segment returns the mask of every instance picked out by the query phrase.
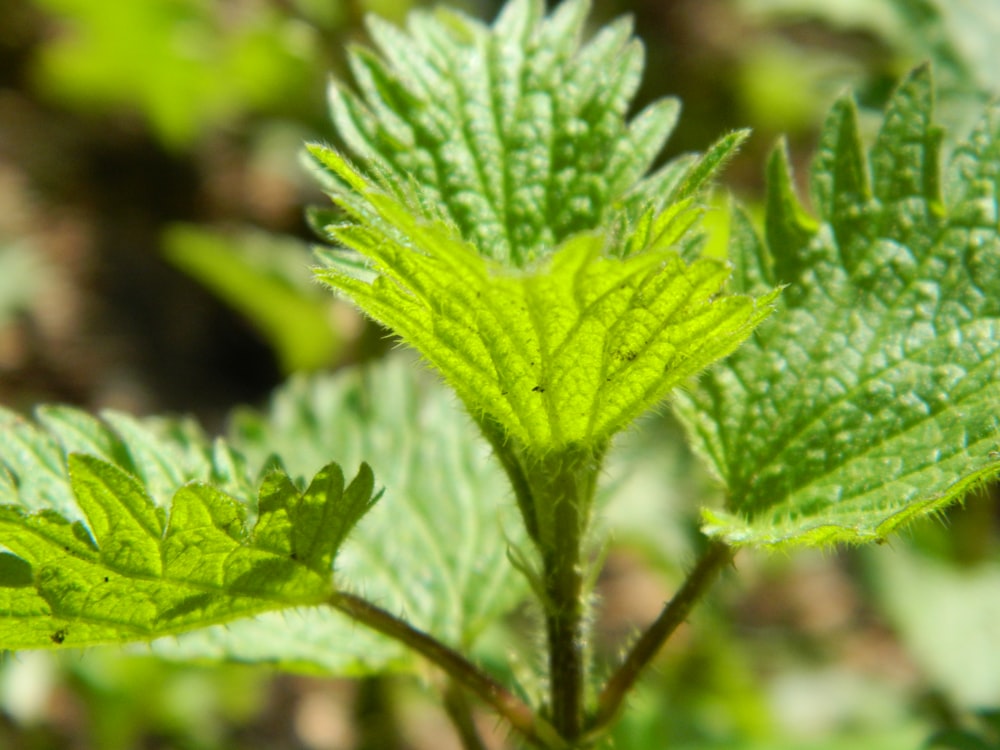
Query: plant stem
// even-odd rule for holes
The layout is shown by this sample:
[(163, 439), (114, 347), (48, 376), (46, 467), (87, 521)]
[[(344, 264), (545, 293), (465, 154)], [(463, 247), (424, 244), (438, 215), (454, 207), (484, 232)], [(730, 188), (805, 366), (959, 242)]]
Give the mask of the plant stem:
[(550, 708), (553, 726), (567, 742), (574, 743), (580, 736), (583, 729), (586, 670), (585, 634), (584, 545), (603, 451), (571, 450), (555, 454), (537, 466), (528, 474), (539, 518), (539, 534), (538, 545), (543, 565), (544, 601), (549, 654)]
[(713, 541), (704, 552), (682, 586), (653, 623), (632, 647), (622, 663), (606, 684), (599, 697), (596, 712), (588, 723), (588, 732), (597, 732), (610, 724), (617, 714), (625, 698), (644, 669), (676, 629), (688, 616), (692, 608), (715, 580), (721, 569), (732, 561), (735, 551), (723, 542)]
[(563, 519), (567, 531), (557, 548), (544, 557), (546, 595), (549, 603), (546, 618), (549, 655), (550, 699), (552, 720), (555, 728), (566, 739), (572, 741), (578, 737), (582, 729), (585, 669), (584, 639), (583, 584), (580, 555), (580, 537), (572, 531), (579, 523), (572, 503), (566, 501), (557, 511), (556, 516)]
[(537, 511), (531, 487), (524, 469), (504, 430), (496, 421), (488, 417), (483, 417), (478, 423), (482, 433), (490, 444), (510, 483), (529, 537), (537, 544), (539, 539)]
[(470, 690), (491, 706), (528, 740), (538, 747), (559, 748), (564, 746), (553, 727), (535, 714), (530, 707), (503, 686), (470, 662), (458, 652), (385, 610), (354, 594), (338, 591), (327, 600), (329, 605), (368, 627), (404, 644), (419, 653), (440, 668), (458, 683)]
[(584, 549), (599, 472), (608, 445), (567, 446), (544, 456), (522, 452), (492, 421), (481, 420), (480, 425), (510, 480), (527, 530), (540, 555), (542, 570), (540, 583), (529, 573), (545, 611), (549, 675), (549, 718), (562, 740), (572, 746), (583, 731), (587, 662), (585, 646), (586, 606), (585, 602)]

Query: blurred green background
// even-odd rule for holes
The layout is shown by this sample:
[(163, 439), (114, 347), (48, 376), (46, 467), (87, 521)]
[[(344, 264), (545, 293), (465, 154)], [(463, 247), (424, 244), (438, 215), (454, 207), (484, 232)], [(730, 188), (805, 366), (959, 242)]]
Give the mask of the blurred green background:
[[(258, 403), (292, 371), (332, 369), (381, 355), (391, 346), (384, 335), (310, 283), (306, 206), (324, 200), (299, 163), (303, 140), (333, 140), (323, 100), (328, 75), (344, 77), (344, 45), (365, 42), (363, 17), (371, 11), (400, 22), (416, 3), (405, 0), (0, 0), (0, 403), (24, 410), (43, 400), (145, 413), (185, 412), (216, 428), (236, 403)], [(1000, 520), (996, 488), (990, 488), (936, 524), (924, 524), (886, 547), (778, 557), (742, 554), (732, 575), (663, 655), (615, 735), (616, 748), (1000, 749)], [(979, 104), (1000, 88), (1000, 0), (594, 0), (594, 25), (628, 12), (647, 47), (648, 67), (637, 105), (666, 94), (681, 97), (685, 112), (664, 156), (705, 147), (728, 129), (750, 126), (755, 134), (727, 173), (726, 188), (754, 207), (760, 198), (765, 154), (784, 133), (801, 178), (823, 114), (836, 95), (853, 88), (864, 107), (879, 108), (899, 76), (921, 60), (933, 60), (941, 90), (939, 119), (961, 135)], [(0, 667), (0, 749), (457, 748), (446, 720), (419, 681), (378, 679), (353, 682), (277, 674), (246, 666), (175, 665), (109, 650), (78, 655), (8, 654)], [(647, 421), (624, 448), (636, 461), (604, 519), (617, 539), (598, 588), (604, 608), (594, 627), (599, 659), (612, 661), (623, 639), (654, 615), (681, 576), (675, 549), (691, 542), (691, 510), (705, 486), (667, 415)], [(499, 2), (469, 0), (457, 6), (485, 20), (495, 16)], [(503, 730), (486, 714), (481, 719), (492, 747), (510, 746)]]

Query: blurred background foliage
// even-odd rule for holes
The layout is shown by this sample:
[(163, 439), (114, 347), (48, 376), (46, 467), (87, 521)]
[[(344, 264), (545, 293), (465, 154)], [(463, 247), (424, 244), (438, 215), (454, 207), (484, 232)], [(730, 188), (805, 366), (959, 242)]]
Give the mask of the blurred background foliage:
[[(363, 16), (372, 11), (400, 22), (417, 0), (0, 0), (0, 403), (26, 410), (39, 401), (62, 401), (93, 408), (192, 413), (214, 428), (237, 403), (258, 403), (292, 371), (332, 369), (381, 355), (391, 346), (382, 333), (310, 285), (306, 205), (324, 202), (297, 156), (304, 139), (333, 139), (323, 103), (327, 75), (345, 77), (343, 47), (364, 40)], [(926, 524), (884, 547), (778, 557), (740, 555), (737, 569), (664, 653), (615, 733), (616, 748), (903, 749), (907, 748), (1000, 748), (1000, 519), (996, 488), (986, 488), (936, 524)], [(668, 94), (681, 97), (685, 110), (666, 155), (705, 147), (724, 131), (750, 125), (756, 134), (727, 173), (726, 188), (754, 207), (760, 199), (765, 153), (785, 133), (801, 179), (821, 119), (834, 97), (850, 87), (865, 107), (879, 108), (899, 75), (921, 60), (933, 60), (941, 90), (939, 119), (960, 136), (978, 106), (1000, 89), (1000, 0), (594, 0), (593, 24), (630, 12), (647, 47), (647, 71), (637, 104)], [(243, 665), (183, 666), (110, 650), (57, 658), (44, 654), (7, 655), (0, 666), (0, 746), (24, 749), (457, 748), (446, 720), (419, 681), (375, 678), (354, 682), (277, 674)], [(598, 588), (603, 607), (594, 629), (598, 663), (613, 662), (622, 640), (652, 618), (679, 580), (697, 532), (692, 507), (712, 486), (693, 465), (668, 415), (649, 419), (621, 445), (603, 521), (616, 539)], [(494, 17), (499, 0), (467, 0), (457, 5), (482, 19)], [(507, 746), (503, 728), (482, 716), (491, 748)]]

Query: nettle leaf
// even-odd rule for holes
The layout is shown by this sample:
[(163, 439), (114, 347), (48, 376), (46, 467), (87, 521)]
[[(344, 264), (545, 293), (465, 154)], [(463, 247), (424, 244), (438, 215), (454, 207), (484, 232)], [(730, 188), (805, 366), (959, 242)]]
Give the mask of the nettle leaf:
[[(373, 504), (373, 474), (365, 464), (348, 487), (337, 464), (325, 465), (302, 492), (282, 473), (270, 473), (261, 484), (255, 524), (247, 525), (248, 505), (209, 484), (191, 481), (174, 487), (169, 512), (152, 500), (141, 479), (128, 471), (130, 440), (120, 439), (99, 421), (67, 408), (47, 408), (39, 417), (49, 432), (6, 414), (9, 428), (1, 433), (6, 495), (22, 502), (0, 506), (0, 544), (4, 549), (0, 579), (0, 648), (21, 649), (146, 640), (279, 608), (322, 603), (333, 591), (332, 562), (347, 533)], [(181, 482), (186, 469), (164, 450), (154, 469), (173, 471)], [(95, 453), (62, 452), (65, 443)]]
[[(412, 361), (399, 356), (365, 369), (330, 376), (296, 377), (277, 392), (267, 412), (244, 410), (234, 415), (228, 441), (210, 441), (191, 421), (136, 419), (110, 412), (98, 419), (69, 407), (40, 407), (36, 423), (0, 409), (0, 502), (19, 506), (9, 512), (18, 525), (49, 518), (85, 559), (64, 559), (68, 573), (99, 582), (94, 596), (133, 580), (92, 560), (103, 548), (66, 471), (67, 454), (89, 454), (77, 458), (116, 478), (123, 501), (151, 526), (154, 514), (163, 528), (190, 528), (186, 536), (207, 555), (203, 571), (191, 559), (187, 575), (212, 575), (221, 550), (241, 539), (259, 554), (264, 577), (246, 576), (239, 586), (258, 588), (215, 601), (215, 620), (203, 608), (201, 620), (181, 611), (160, 615), (158, 631), (118, 622), (115, 640), (148, 639), (162, 632), (181, 634), (152, 641), (153, 652), (170, 658), (235, 660), (279, 664), (286, 668), (346, 675), (413, 669), (420, 662), (397, 644), (360, 627), (329, 607), (308, 606), (330, 593), (330, 565), (321, 554), (336, 549), (336, 585), (350, 584), (370, 599), (460, 648), (475, 648), (485, 630), (527, 598), (527, 584), (507, 560), (508, 544), (521, 545), (524, 535), (503, 476), (469, 419), (458, 409), (453, 396), (430, 378), (417, 376)], [(39, 627), (32, 643), (0, 639), (4, 648), (51, 646), (54, 633), (66, 646), (84, 645), (87, 630), (55, 620), (34, 587), (35, 572), (25, 557), (0, 551), (0, 613), (35, 606), (53, 627)], [(369, 458), (384, 486), (384, 496), (340, 549), (346, 525), (328, 510), (339, 508), (314, 502), (339, 475), (327, 463), (332, 455), (348, 466)], [(194, 524), (194, 511), (204, 506), (204, 527)], [(316, 586), (292, 595), (296, 580)], [(137, 595), (147, 583), (140, 582), (125, 592)], [(4, 524), (0, 544), (13, 551), (2, 535), (11, 533)], [(308, 535), (324, 529), (324, 543)], [(179, 593), (184, 587), (173, 583), (163, 587)], [(322, 595), (319, 570), (327, 571)], [(175, 600), (163, 593), (164, 609)], [(179, 512), (184, 526), (171, 525)], [(283, 578), (282, 565), (295, 572)]]
[[(542, 0), (517, 0), (507, 4), (492, 27), (448, 9), (410, 13), (406, 32), (373, 16), (368, 26), (381, 57), (365, 49), (354, 49), (348, 57), (360, 95), (336, 81), (329, 92), (333, 119), (339, 133), (363, 171), (381, 191), (392, 194), (419, 217), (444, 220), (484, 256), (519, 268), (549, 254), (569, 236), (662, 207), (687, 196), (712, 174), (688, 156), (644, 178), (675, 123), (680, 105), (672, 99), (658, 101), (630, 120), (625, 117), (641, 78), (645, 55), (626, 18), (605, 27), (585, 45), (580, 40), (589, 5), (585, 0), (565, 1), (546, 19)], [(331, 187), (342, 181), (332, 175)]]
[(251, 474), (243, 459), (223, 441), (211, 441), (192, 420), (157, 418), (140, 420), (119, 412), (105, 411), (99, 419), (81, 410), (59, 405), (42, 405), (35, 410), (36, 424), (0, 406), (0, 503), (15, 504), (27, 510), (53, 510), (74, 521), (84, 520), (81, 510), (75, 499), (66, 469), (66, 456), (71, 453), (83, 453), (98, 457), (137, 477), (145, 490), (158, 505), (166, 507), (177, 488), (189, 481), (204, 481), (237, 498), (256, 497), (257, 476)]
[(991, 106), (971, 139), (956, 148), (945, 179), (939, 173), (940, 130), (932, 123), (932, 84), (929, 69), (919, 68), (907, 78), (892, 98), (875, 144), (866, 155), (859, 138), (856, 106), (848, 98), (837, 103), (827, 121), (810, 177), (817, 220), (809, 216), (792, 190), (784, 151), (778, 150), (771, 162), (765, 240), (758, 239), (745, 218), (737, 222), (732, 248), (740, 287), (750, 293), (788, 282), (776, 319), (676, 403), (695, 444), (724, 482), (728, 500), (725, 511), (705, 511), (705, 532), (739, 546), (878, 541), (909, 520), (930, 514), (961, 498), (970, 487), (1000, 474), (1000, 245), (997, 206), (1000, 189), (1000, 108)]
[(573, 445), (599, 446), (686, 378), (732, 351), (770, 311), (773, 291), (759, 297), (725, 294), (729, 265), (707, 258), (686, 262), (697, 246), (701, 191), (746, 135), (731, 133), (701, 158), (689, 158), (643, 178), (673, 123), (673, 108), (658, 104), (628, 124), (625, 113), (641, 72), (642, 50), (625, 23), (614, 24), (582, 48), (578, 37), (588, 4), (571, 0), (543, 19), (541, 1), (511, 2), (491, 28), (454, 14), (414, 16), (408, 34), (375, 21), (373, 31), (385, 60), (357, 51), (352, 62), (362, 95), (334, 88), (334, 119), (359, 165), (326, 146), (310, 147), (333, 200), (347, 216), (324, 227), (329, 237), (350, 251), (326, 251), (319, 277), (412, 345), (443, 374), (478, 421), (501, 425), (533, 457)]
[(769, 312), (773, 293), (760, 299), (720, 293), (731, 271), (726, 264), (706, 258), (687, 265), (671, 248), (654, 248), (624, 259), (602, 257), (605, 239), (597, 234), (581, 234), (567, 241), (540, 272), (502, 272), (439, 227), (422, 225), (395, 203), (372, 197), (424, 252), (416, 252), (358, 225), (337, 230), (335, 236), (377, 258), (384, 274), (371, 284), (335, 270), (317, 272), (320, 279), (346, 292), (361, 308), (392, 328), (439, 369), (475, 416), (492, 418), (536, 454), (574, 444), (594, 444), (605, 440), (659, 400), (676, 384), (733, 350)]
[[(523, 532), (504, 477), (475, 428), (446, 389), (414, 367), (413, 359), (397, 356), (378, 364), (329, 376), (296, 377), (276, 392), (267, 411), (242, 410), (233, 417), (229, 439), (255, 468), (278, 453), (291, 477), (311, 476), (331, 455), (348, 464), (364, 457), (384, 485), (384, 497), (357, 528), (337, 558), (337, 579), (390, 611), (404, 613), (409, 622), (464, 650), (476, 649), (484, 632), (528, 597), (527, 583), (507, 561), (508, 544), (522, 544)], [(361, 674), (388, 669), (411, 670), (420, 662), (411, 653), (327, 608), (306, 608), (288, 612), (275, 612), (154, 642), (156, 653), (181, 659), (222, 658), (279, 663), (296, 668), (340, 674)]]

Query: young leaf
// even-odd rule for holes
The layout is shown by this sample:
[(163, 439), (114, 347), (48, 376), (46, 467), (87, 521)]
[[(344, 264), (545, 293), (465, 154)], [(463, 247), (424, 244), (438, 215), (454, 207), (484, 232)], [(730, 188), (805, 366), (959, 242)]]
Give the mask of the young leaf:
[(539, 0), (514, 0), (490, 28), (458, 15), (414, 15), (408, 34), (374, 21), (373, 33), (386, 60), (358, 51), (352, 57), (360, 98), (337, 86), (332, 96), (335, 121), (360, 166), (330, 148), (310, 147), (333, 199), (347, 214), (345, 221), (325, 227), (330, 237), (353, 252), (328, 251), (318, 276), (419, 350), (445, 377), (477, 420), (499, 425), (533, 459), (574, 445), (594, 450), (691, 375), (732, 351), (769, 312), (772, 295), (759, 299), (722, 293), (729, 267), (707, 258), (688, 264), (681, 258), (696, 244), (700, 192), (746, 135), (727, 135), (701, 159), (688, 159), (643, 179), (673, 122), (673, 110), (660, 104), (626, 124), (625, 112), (641, 71), (641, 49), (624, 22), (611, 26), (582, 48), (578, 36), (588, 4), (570, 0), (545, 19)]
[(18, 649), (146, 640), (278, 608), (319, 603), (332, 593), (332, 561), (345, 535), (373, 504), (371, 470), (363, 464), (357, 477), (345, 490), (343, 474), (334, 463), (320, 470), (306, 491), (300, 492), (281, 474), (272, 474), (262, 485), (257, 521), (251, 531), (245, 525), (247, 506), (208, 484), (188, 483), (175, 492), (168, 517), (147, 495), (138, 479), (111, 463), (91, 455), (72, 453), (66, 458), (70, 485), (87, 525), (72, 521), (52, 510), (31, 514), (16, 506), (0, 506), (0, 543), (9, 551), (0, 570), (0, 648)]
[(765, 242), (756, 237), (745, 218), (737, 222), (732, 249), (741, 287), (750, 294), (780, 283), (790, 283), (774, 321), (676, 403), (696, 446), (726, 484), (726, 510), (705, 510), (705, 532), (739, 546), (879, 541), (901, 524), (960, 499), (971, 486), (1000, 474), (998, 411), (1000, 404), (1000, 245), (997, 210), (1000, 151), (1000, 109), (991, 106), (971, 139), (956, 149), (944, 189), (938, 167), (941, 132), (932, 124), (932, 84), (929, 71), (920, 67), (907, 78), (892, 98), (875, 144), (866, 156), (859, 139), (856, 108), (848, 98), (837, 103), (827, 121), (810, 179), (818, 220), (810, 217), (792, 192), (785, 156), (779, 149), (770, 163)]
[[(676, 100), (657, 101), (629, 122), (625, 117), (641, 76), (644, 54), (627, 18), (607, 26), (585, 45), (580, 40), (589, 2), (568, 0), (545, 19), (542, 0), (517, 0), (507, 4), (492, 28), (450, 10), (411, 13), (407, 32), (371, 17), (369, 28), (382, 58), (366, 50), (355, 49), (348, 56), (360, 96), (335, 81), (330, 92), (332, 116), (338, 132), (377, 189), (393, 195), (418, 217), (443, 220), (484, 256), (520, 268), (551, 253), (565, 238), (609, 223), (615, 214), (635, 217), (648, 208), (659, 209), (685, 196), (712, 173), (698, 170), (690, 158), (674, 163), (643, 180), (675, 122), (679, 108)], [(333, 173), (328, 186), (348, 201), (342, 177)]]
[(370, 284), (333, 269), (317, 272), (321, 279), (346, 292), (364, 310), (392, 328), (437, 367), (476, 417), (494, 419), (533, 454), (539, 455), (571, 445), (599, 445), (661, 399), (674, 386), (731, 352), (769, 312), (772, 293), (758, 299), (720, 293), (730, 273), (726, 264), (705, 258), (687, 265), (671, 247), (656, 247), (623, 259), (603, 257), (606, 238), (593, 234), (578, 235), (565, 243), (542, 269), (530, 274), (501, 272), (439, 226), (421, 225), (395, 203), (378, 201), (389, 217), (423, 252), (418, 252), (358, 226), (335, 230), (336, 237), (375, 258), (384, 275)]

